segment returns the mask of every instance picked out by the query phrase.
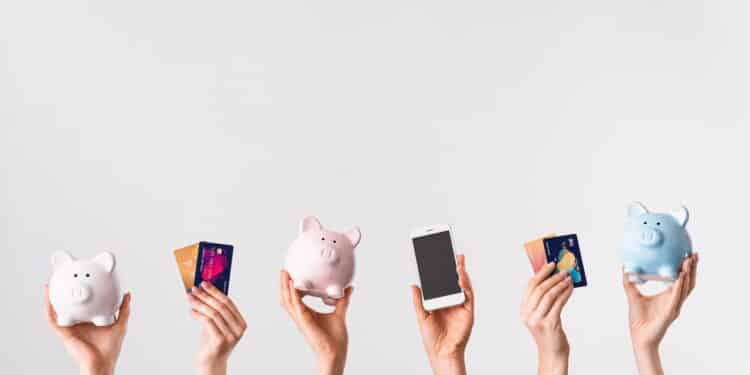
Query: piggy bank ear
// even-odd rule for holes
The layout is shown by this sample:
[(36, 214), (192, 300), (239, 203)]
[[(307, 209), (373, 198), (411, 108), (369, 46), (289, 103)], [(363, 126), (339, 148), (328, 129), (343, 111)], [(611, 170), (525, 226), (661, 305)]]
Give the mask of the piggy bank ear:
[(350, 240), (351, 244), (352, 243), (353, 247), (356, 247), (360, 241), (361, 237), (361, 233), (358, 227), (354, 227), (343, 234)]
[(106, 271), (110, 273), (114, 270), (115, 266), (115, 259), (114, 255), (108, 252), (103, 252), (98, 255), (91, 260), (95, 263), (103, 267)]
[(65, 251), (57, 251), (52, 255), (51, 260), (54, 269), (55, 269), (65, 264), (75, 261), (75, 259), (72, 255)]
[(642, 203), (638, 202), (632, 202), (628, 207), (628, 216), (632, 218), (634, 218), (646, 213), (650, 212), (648, 210)]
[(308, 216), (303, 219), (300, 223), (300, 230), (299, 228), (300, 233), (312, 231), (319, 231), (323, 228), (321, 224), (317, 218), (312, 216)]
[(684, 206), (679, 207), (681, 208), (671, 211), (670, 213), (677, 221), (681, 226), (685, 227), (687, 223), (689, 218), (689, 214), (688, 209)]

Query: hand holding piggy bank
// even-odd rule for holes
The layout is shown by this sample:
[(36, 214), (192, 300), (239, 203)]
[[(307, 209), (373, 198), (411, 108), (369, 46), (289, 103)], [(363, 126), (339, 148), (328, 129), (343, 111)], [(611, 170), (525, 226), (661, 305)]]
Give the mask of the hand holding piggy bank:
[(354, 251), (360, 240), (361, 234), (357, 226), (344, 233), (336, 232), (323, 228), (317, 218), (311, 216), (303, 219), (300, 224), (299, 235), (289, 248), (285, 263), (285, 268), (293, 280), (295, 289), (302, 291), (306, 294), (322, 298), (323, 302), (328, 305), (335, 305), (337, 299), (343, 298), (345, 288), (349, 286), (353, 278), (355, 265), (354, 258)]
[(622, 253), (625, 273), (629, 274), (629, 281), (641, 283), (649, 280), (674, 281), (678, 276), (683, 260), (692, 253), (692, 246), (690, 237), (685, 227), (688, 221), (689, 215), (687, 208), (683, 207), (671, 213), (652, 213), (642, 204), (637, 202), (630, 205), (629, 210), (629, 217), (622, 246)]
[(115, 322), (115, 314), (119, 309), (122, 299), (122, 295), (117, 277), (115, 273), (115, 257), (108, 252), (104, 252), (89, 260), (78, 260), (68, 253), (63, 251), (59, 251), (52, 255), (53, 274), (49, 282), (49, 298), (57, 316), (57, 324), (62, 327), (68, 327), (79, 323), (90, 322), (97, 326), (109, 326)]

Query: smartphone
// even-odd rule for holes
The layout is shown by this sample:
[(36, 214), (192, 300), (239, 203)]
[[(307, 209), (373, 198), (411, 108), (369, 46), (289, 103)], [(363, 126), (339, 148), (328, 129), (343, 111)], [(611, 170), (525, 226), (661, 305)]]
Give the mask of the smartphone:
[(436, 225), (414, 230), (411, 235), (422, 292), (423, 305), (426, 310), (431, 311), (462, 304), (466, 300), (463, 291), (459, 286), (453, 242), (449, 226), (445, 225)]

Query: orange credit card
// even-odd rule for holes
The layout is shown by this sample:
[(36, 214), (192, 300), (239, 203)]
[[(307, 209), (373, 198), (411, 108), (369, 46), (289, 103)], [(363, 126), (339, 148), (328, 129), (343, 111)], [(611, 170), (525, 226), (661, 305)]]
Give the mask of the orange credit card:
[(534, 273), (538, 272), (547, 262), (545, 250), (544, 240), (548, 238), (555, 237), (555, 234), (549, 234), (541, 238), (525, 243), (524, 247), (531, 264)]
[(190, 290), (193, 286), (196, 267), (199, 244), (197, 243), (175, 250), (174, 253), (186, 292)]

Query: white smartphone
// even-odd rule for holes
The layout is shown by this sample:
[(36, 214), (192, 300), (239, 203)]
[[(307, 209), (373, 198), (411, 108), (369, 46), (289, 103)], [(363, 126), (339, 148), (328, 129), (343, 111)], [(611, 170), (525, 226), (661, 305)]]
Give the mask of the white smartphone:
[(466, 300), (463, 291), (459, 286), (454, 249), (449, 226), (445, 225), (436, 225), (414, 230), (411, 235), (422, 292), (423, 305), (426, 310), (431, 311), (462, 304)]

